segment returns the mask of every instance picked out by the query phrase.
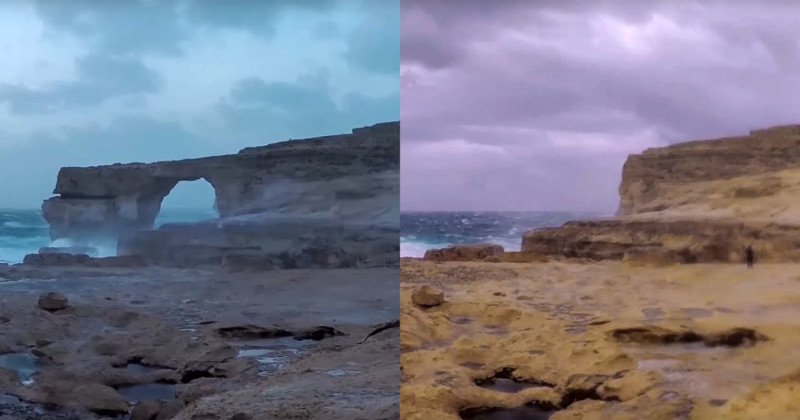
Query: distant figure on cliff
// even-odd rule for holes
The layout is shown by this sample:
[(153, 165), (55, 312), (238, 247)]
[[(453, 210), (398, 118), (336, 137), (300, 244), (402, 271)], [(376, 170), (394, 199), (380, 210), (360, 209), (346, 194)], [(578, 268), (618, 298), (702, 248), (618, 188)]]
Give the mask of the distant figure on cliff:
[(746, 261), (748, 268), (749, 268), (753, 267), (755, 258), (753, 249), (749, 244), (745, 251), (746, 255)]

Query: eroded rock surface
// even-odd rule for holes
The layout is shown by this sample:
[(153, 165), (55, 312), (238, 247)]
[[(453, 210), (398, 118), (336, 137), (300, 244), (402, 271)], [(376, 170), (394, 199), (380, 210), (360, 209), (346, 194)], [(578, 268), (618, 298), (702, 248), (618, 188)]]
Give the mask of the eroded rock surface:
[[(401, 308), (401, 363), (403, 374), (401, 404), (404, 419), (475, 419), (485, 415), (517, 415), (521, 418), (586, 419), (615, 418), (675, 418), (714, 419), (795, 418), (797, 406), (796, 397), (800, 359), (792, 349), (800, 344), (798, 264), (772, 264), (761, 266), (757, 275), (743, 266), (726, 264), (674, 265), (667, 267), (637, 267), (610, 261), (583, 263), (573, 260), (534, 264), (402, 261)], [(425, 284), (448, 289), (448, 304), (429, 311), (413, 303), (414, 290)]]
[[(204, 418), (267, 418), (396, 419), (398, 415), (398, 327), (375, 332), (375, 325), (398, 319), (397, 269), (307, 270), (229, 273), (220, 269), (176, 269), (150, 266), (133, 270), (121, 268), (39, 267), (22, 265), (11, 267), (23, 281), (0, 281), (0, 412), (12, 414), (14, 419), (74, 419), (125, 418), (130, 414), (158, 420)], [(68, 308), (54, 312), (38, 309), (37, 296), (53, 290), (69, 299)]]

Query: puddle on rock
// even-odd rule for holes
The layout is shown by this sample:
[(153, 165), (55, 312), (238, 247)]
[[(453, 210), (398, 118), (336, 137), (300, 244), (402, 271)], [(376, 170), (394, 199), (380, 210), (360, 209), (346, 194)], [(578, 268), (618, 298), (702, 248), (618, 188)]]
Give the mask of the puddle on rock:
[(544, 385), (533, 383), (527, 383), (504, 378), (490, 378), (485, 380), (476, 382), (479, 387), (498, 392), (511, 393), (515, 393), (530, 388), (543, 386)]
[(313, 346), (312, 343), (295, 340), (291, 337), (280, 338), (243, 342), (232, 343), (237, 350), (237, 357), (244, 358), (254, 358), (257, 362), (259, 366), (259, 375), (264, 376), (276, 372), (299, 357), (308, 347)]
[(728, 399), (748, 392), (754, 385), (755, 373), (759, 368), (748, 362), (743, 362), (736, 356), (740, 349), (724, 347), (709, 347), (701, 343), (691, 343), (687, 344), (674, 344), (667, 346), (650, 345), (638, 346), (623, 346), (623, 351), (630, 357), (637, 361), (637, 369), (656, 372), (662, 376), (664, 388), (682, 395), (705, 399)]
[(476, 408), (463, 410), (459, 413), (461, 419), (468, 420), (548, 420), (557, 410), (544, 409), (531, 405), (526, 405), (521, 407), (511, 408)]
[(155, 383), (145, 384), (123, 386), (117, 388), (117, 391), (124, 399), (133, 404), (143, 400), (171, 400), (175, 399), (177, 386), (173, 384)]
[(472, 318), (468, 317), (458, 317), (451, 320), (454, 323), (458, 325), (466, 325), (470, 324), (474, 321)]
[(514, 368), (505, 368), (498, 371), (492, 376), (487, 378), (477, 379), (473, 382), (478, 386), (482, 388), (498, 392), (509, 393), (515, 393), (529, 388), (540, 387), (554, 387), (554, 385), (541, 381), (515, 378), (513, 375)]
[(37, 371), (37, 363), (38, 359), (33, 355), (26, 353), (10, 353), (6, 354), (0, 355), (0, 368), (8, 370), (14, 371), (23, 385), (29, 386), (34, 382), (34, 378), (33, 378)]
[(332, 370), (326, 371), (325, 372), (327, 375), (335, 377), (339, 377), (357, 374), (362, 372), (356, 370), (336, 369)]

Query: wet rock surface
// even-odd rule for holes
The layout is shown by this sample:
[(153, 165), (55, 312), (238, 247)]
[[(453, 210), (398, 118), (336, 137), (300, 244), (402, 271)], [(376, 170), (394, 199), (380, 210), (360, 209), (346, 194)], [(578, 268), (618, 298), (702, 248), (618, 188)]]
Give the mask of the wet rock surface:
[[(376, 325), (397, 317), (397, 269), (300, 270), (264, 273), (231, 273), (221, 270), (188, 270), (151, 267), (133, 271), (127, 269), (13, 266), (20, 280), (0, 282), (0, 394), (11, 396), (0, 401), (0, 408), (18, 418), (68, 419), (121, 418), (134, 414), (140, 418), (183, 419), (212, 415), (225, 420), (237, 415), (255, 418), (353, 418), (354, 412), (365, 418), (396, 418), (398, 414), (397, 385), (398, 329), (380, 333), (362, 345), (362, 340)], [(67, 308), (52, 312), (37, 307), (39, 295), (53, 291), (70, 300)]]

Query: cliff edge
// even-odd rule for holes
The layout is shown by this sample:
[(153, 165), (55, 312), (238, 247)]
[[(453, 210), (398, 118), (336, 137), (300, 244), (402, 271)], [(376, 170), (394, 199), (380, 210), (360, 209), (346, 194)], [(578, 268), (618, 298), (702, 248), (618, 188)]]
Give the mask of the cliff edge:
[(559, 228), (538, 229), (524, 233), (522, 251), (551, 256), (597, 260), (611, 259), (650, 263), (735, 262), (742, 261), (744, 248), (752, 245), (760, 261), (800, 261), (800, 204), (796, 198), (800, 192), (800, 124), (751, 131), (748, 135), (710, 140), (695, 141), (646, 150), (642, 153), (629, 156), (623, 167), (620, 188), (620, 204), (615, 218), (604, 220), (570, 222)]

